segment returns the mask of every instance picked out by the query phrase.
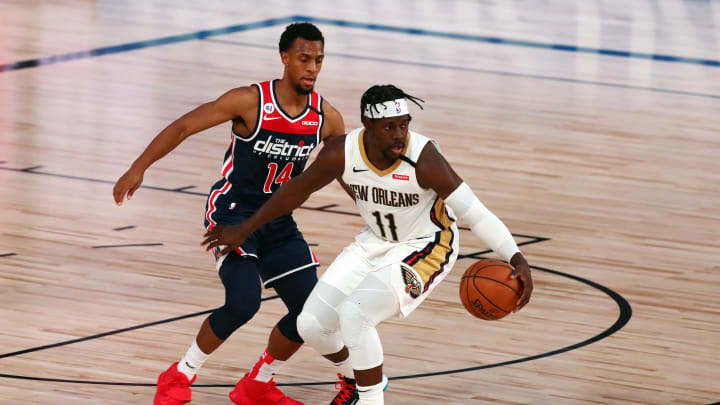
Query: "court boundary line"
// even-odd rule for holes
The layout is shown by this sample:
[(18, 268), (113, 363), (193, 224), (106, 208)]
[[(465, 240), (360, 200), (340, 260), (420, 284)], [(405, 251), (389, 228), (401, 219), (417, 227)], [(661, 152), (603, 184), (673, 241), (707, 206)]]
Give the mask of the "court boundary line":
[(614, 49), (589, 47), (556, 43), (514, 39), (481, 35), (458, 33), (353, 21), (301, 15), (290, 15), (285, 17), (274, 18), (210, 29), (140, 41), (102, 47), (3, 64), (0, 64), (0, 73), (87, 58), (131, 51), (224, 35), (300, 21), (305, 21), (339, 27), (368, 30), (473, 42), (547, 50), (552, 51), (582, 53), (606, 56), (713, 67), (720, 67), (720, 60), (640, 52), (634, 52)]
[[(579, 84), (620, 89), (644, 91), (677, 95), (707, 98), (716, 99), (720, 99), (720, 94), (702, 93), (656, 87), (637, 86), (637, 85), (568, 78), (553, 76), (505, 71), (434, 63), (430, 63), (369, 56), (330, 52), (326, 52), (325, 55), (330, 56), (351, 59), (409, 66), (414, 66), (432, 69), (440, 69), (500, 76), (523, 78), (548, 81)], [(236, 46), (266, 49), (275, 49), (275, 47), (266, 45), (254, 44), (244, 42), (219, 39), (203, 39), (207, 42)]]

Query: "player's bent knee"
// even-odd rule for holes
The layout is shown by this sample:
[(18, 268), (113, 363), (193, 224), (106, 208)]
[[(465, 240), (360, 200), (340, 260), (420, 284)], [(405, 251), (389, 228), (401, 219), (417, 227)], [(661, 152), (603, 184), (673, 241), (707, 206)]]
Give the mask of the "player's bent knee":
[(323, 325), (314, 313), (307, 311), (303, 311), (297, 318), (297, 328), (298, 332), (303, 339), (309, 342), (325, 338), (335, 333), (337, 329), (336, 325)]
[(224, 340), (228, 338), (232, 333), (251, 319), (259, 308), (245, 308), (238, 311), (239, 308), (233, 309), (227, 305), (219, 308), (212, 313), (209, 318), (209, 323), (213, 332), (219, 339)]
[(316, 341), (320, 337), (322, 329), (316, 317), (312, 314), (305, 312), (301, 312), (297, 319), (296, 324), (298, 332), (302, 339), (311, 344)]
[(297, 315), (293, 313), (288, 313), (278, 322), (277, 326), (280, 332), (288, 339), (294, 342), (299, 343), (304, 343), (303, 339), (300, 335), (297, 328)]
[(246, 323), (260, 310), (260, 300), (249, 297), (237, 297), (225, 303), (225, 306), (229, 311), (233, 318), (237, 319), (239, 322)]
[(297, 329), (300, 336), (306, 343), (323, 355), (335, 353), (342, 349), (344, 344), (336, 328), (325, 328), (314, 314), (304, 310), (297, 318)]

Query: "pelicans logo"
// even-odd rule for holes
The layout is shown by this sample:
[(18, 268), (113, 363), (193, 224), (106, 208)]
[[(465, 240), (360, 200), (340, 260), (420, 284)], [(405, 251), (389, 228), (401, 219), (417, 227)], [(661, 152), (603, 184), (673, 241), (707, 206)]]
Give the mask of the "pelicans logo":
[(402, 266), (401, 268), (403, 280), (405, 284), (405, 292), (410, 295), (413, 299), (417, 298), (421, 293), (422, 289), (422, 285), (415, 273), (411, 270)]

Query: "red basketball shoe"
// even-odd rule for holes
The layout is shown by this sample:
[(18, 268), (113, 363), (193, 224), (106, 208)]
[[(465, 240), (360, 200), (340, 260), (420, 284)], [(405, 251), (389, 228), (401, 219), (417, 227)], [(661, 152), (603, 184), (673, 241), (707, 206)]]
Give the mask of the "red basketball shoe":
[(153, 404), (156, 405), (182, 405), (191, 401), (191, 392), (190, 385), (196, 380), (196, 376), (190, 381), (185, 374), (177, 370), (177, 362), (171, 365), (166, 371), (160, 374), (157, 384), (157, 389)]
[(230, 392), (229, 396), (232, 402), (239, 405), (304, 405), (303, 403), (288, 397), (277, 388), (275, 382), (271, 379), (268, 383), (258, 381), (248, 377), (248, 374), (246, 374), (236, 385), (234, 390)]

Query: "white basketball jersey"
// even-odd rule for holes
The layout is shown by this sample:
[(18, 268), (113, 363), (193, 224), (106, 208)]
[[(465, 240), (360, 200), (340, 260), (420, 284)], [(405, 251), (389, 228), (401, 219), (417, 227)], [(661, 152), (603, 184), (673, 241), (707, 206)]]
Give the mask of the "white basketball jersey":
[(342, 178), (352, 191), (360, 214), (376, 236), (390, 242), (402, 242), (434, 236), (439, 232), (447, 230), (454, 222), (454, 215), (434, 190), (422, 188), (416, 180), (415, 165), (425, 145), (433, 140), (413, 131), (409, 131), (404, 150), (402, 154), (405, 159), (398, 159), (392, 166), (382, 171), (373, 166), (365, 152), (363, 142), (364, 127), (349, 132), (345, 141), (345, 166)]

